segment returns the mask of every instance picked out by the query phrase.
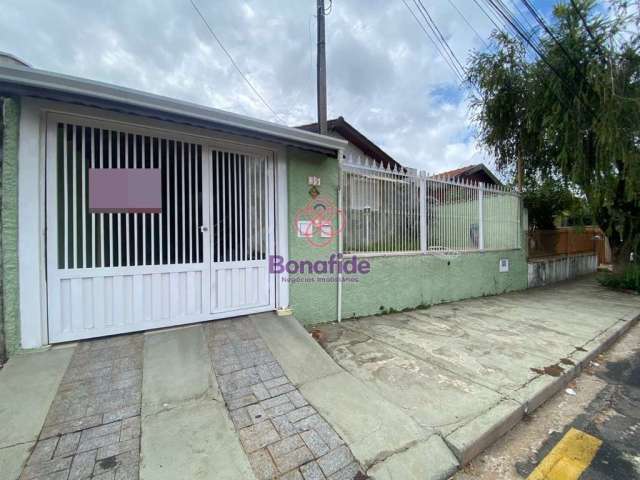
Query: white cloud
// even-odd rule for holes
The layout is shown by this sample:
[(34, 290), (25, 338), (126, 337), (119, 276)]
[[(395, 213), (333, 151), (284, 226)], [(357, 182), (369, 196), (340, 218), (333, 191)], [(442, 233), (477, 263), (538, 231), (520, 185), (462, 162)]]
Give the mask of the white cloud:
[[(210, 35), (188, 1), (150, 0), (133, 2), (32, 0), (5, 0), (0, 21), (0, 50), (12, 52), (39, 68), (95, 79), (192, 101), (273, 121), (273, 115), (252, 93)], [(471, 139), (467, 104), (456, 79), (400, 0), (334, 0), (331, 14), (326, 17), (329, 117), (342, 116), (405, 165), (439, 171), (487, 160)], [(206, 18), (251, 81), (290, 126), (315, 121), (315, 2), (294, 0), (208, 1), (197, 3)], [(424, 2), (461, 61), (465, 61), (469, 51), (482, 44), (448, 2)], [(488, 36), (490, 25), (471, 2), (453, 0), (467, 15), (481, 35)]]

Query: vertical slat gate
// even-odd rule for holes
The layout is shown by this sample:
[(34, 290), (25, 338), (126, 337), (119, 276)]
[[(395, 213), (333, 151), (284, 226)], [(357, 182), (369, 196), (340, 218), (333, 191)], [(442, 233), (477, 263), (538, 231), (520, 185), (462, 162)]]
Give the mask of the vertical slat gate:
[[(57, 121), (50, 127), (57, 145), (47, 166), (47, 175), (52, 177), (54, 188), (48, 190), (48, 232), (56, 232), (48, 243), (52, 248), (48, 254), (49, 337), (51, 342), (73, 340), (183, 323), (201, 319), (207, 314), (202, 301), (203, 271), (210, 267), (203, 262), (202, 233), (199, 228), (202, 223), (202, 146), (191, 143), (140, 133), (136, 133), (97, 126)], [(162, 172), (162, 213), (92, 213), (89, 209), (89, 169), (154, 168)], [(181, 297), (167, 303), (172, 283), (179, 286)], [(177, 226), (173, 236), (168, 234), (170, 226)]]
[[(273, 251), (273, 239), (269, 234), (273, 227), (273, 159), (268, 154), (214, 149), (182, 139), (167, 137), (100, 124), (95, 125), (57, 121), (50, 126), (51, 136), (58, 144), (47, 163), (47, 176), (51, 176), (53, 188), (47, 188), (47, 219), (49, 231), (55, 233), (47, 243), (51, 248), (48, 254), (49, 336), (52, 343), (174, 325), (274, 308), (274, 285), (267, 268), (268, 254)], [(161, 213), (92, 213), (89, 208), (89, 169), (160, 169), (162, 206)]]
[(211, 294), (213, 312), (238, 309), (255, 308), (272, 304), (271, 288), (267, 266), (267, 253), (268, 233), (270, 228), (267, 209), (269, 205), (270, 179), (267, 165), (270, 159), (263, 156), (235, 152), (214, 150), (211, 157), (213, 177), (211, 182), (213, 202), (212, 256), (213, 264)]

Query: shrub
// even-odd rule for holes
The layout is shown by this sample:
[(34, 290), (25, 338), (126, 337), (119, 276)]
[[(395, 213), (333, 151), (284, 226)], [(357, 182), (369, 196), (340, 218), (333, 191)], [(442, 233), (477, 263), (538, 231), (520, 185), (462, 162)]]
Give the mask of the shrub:
[(633, 264), (628, 266), (620, 273), (609, 273), (600, 275), (598, 278), (599, 283), (607, 287), (617, 289), (631, 290), (640, 293), (640, 265)]

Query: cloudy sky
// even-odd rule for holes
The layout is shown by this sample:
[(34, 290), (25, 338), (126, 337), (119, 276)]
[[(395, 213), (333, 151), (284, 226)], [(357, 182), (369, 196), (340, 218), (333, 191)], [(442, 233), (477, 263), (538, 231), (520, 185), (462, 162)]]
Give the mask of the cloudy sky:
[[(15, 54), (37, 68), (79, 76), (161, 94), (272, 121), (278, 121), (245, 84), (187, 0), (132, 0), (124, 1), (4, 0), (0, 7), (0, 50)], [(341, 115), (403, 164), (435, 172), (482, 161), (491, 162), (476, 146), (469, 118), (465, 91), (401, 0), (334, 0), (332, 10), (326, 18), (329, 118)], [(315, 0), (196, 0), (205, 17), (247, 76), (288, 126), (316, 121), (315, 72)], [(422, 0), (457, 55), (464, 63), (470, 51), (484, 45), (448, 0)], [(472, 0), (451, 0), (464, 14), (483, 39), (488, 37), (493, 26)], [(552, 0), (538, 0), (533, 3), (547, 13)]]

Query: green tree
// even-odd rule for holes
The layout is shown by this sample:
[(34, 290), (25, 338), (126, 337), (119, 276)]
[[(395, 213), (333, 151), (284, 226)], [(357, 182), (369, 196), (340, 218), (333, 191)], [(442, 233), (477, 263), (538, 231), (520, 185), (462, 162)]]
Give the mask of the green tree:
[(549, 179), (540, 182), (527, 178), (523, 194), (523, 198), (524, 204), (528, 211), (529, 229), (535, 229), (548, 230), (556, 228), (555, 222), (558, 217), (563, 217), (572, 223), (583, 224), (584, 220), (583, 216), (581, 199), (576, 196), (571, 190), (558, 181)]
[(597, 12), (594, 0), (569, 0), (555, 6), (550, 27), (552, 35), (540, 30), (537, 36), (541, 58), (519, 40), (504, 33), (493, 33), (495, 49), (473, 53), (468, 70), (468, 81), (473, 85), (471, 103), (480, 141), (495, 158), (497, 167), (505, 171), (513, 171), (518, 160), (522, 160), (528, 179), (555, 179), (582, 193), (594, 219), (608, 236), (617, 259), (622, 260), (640, 244), (640, 53), (640, 38), (635, 20), (626, 14), (624, 3), (616, 1), (607, 16)]

